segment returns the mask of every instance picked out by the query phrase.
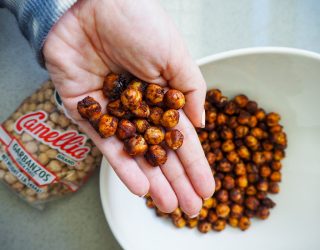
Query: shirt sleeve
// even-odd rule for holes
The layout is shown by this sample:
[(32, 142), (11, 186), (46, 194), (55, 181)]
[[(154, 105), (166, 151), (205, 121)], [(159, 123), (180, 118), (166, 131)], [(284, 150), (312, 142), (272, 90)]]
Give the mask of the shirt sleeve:
[(36, 55), (37, 59), (41, 66), (44, 66), (44, 61), (42, 53), (42, 49), (46, 38), (48, 34), (53, 26), (59, 19), (77, 0), (0, 0), (0, 7), (4, 7), (10, 10), (15, 16), (18, 22), (19, 27), (23, 34), (29, 42), (33, 51)]

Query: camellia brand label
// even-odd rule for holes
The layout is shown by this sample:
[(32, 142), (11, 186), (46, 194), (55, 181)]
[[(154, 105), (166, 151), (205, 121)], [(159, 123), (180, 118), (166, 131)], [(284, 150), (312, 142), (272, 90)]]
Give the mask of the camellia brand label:
[(67, 156), (76, 161), (84, 160), (91, 149), (85, 145), (87, 138), (85, 135), (80, 134), (76, 131), (72, 130), (64, 132), (60, 132), (51, 128), (46, 124), (44, 123), (48, 117), (47, 113), (43, 111), (37, 111), (25, 115), (20, 117), (16, 122), (14, 127), (15, 131), (19, 134), (25, 132), (37, 140), (47, 145), (52, 148), (56, 149)]
[(40, 186), (46, 185), (52, 183), (56, 178), (56, 176), (51, 173), (33, 159), (15, 139), (9, 144), (8, 151), (12, 157), (22, 168), (27, 175), (28, 175)]

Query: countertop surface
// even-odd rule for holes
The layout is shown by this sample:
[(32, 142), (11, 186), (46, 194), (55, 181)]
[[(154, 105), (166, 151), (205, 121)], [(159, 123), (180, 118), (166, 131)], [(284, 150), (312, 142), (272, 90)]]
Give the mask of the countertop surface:
[[(239, 1), (227, 0), (160, 0), (164, 7), (171, 15), (186, 41), (192, 55), (196, 59), (212, 54), (233, 49), (258, 46), (280, 46), (300, 48), (320, 53), (320, 0), (243, 0)], [(111, 232), (103, 213), (99, 196), (99, 180), (97, 171), (85, 186), (73, 196), (50, 203), (44, 211), (39, 211), (22, 202), (2, 185), (0, 185), (0, 249), (34, 250), (57, 249), (62, 250), (76, 249), (121, 249)], [(48, 76), (46, 72), (38, 66), (26, 41), (20, 33), (14, 18), (7, 10), (0, 9), (0, 122), (5, 120), (17, 107), (23, 99), (33, 93)]]

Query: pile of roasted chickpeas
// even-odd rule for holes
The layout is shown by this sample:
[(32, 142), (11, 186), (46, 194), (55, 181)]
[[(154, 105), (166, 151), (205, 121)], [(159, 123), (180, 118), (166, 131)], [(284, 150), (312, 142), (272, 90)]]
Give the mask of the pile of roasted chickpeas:
[(179, 110), (185, 105), (185, 98), (183, 93), (178, 90), (172, 89), (165, 90), (165, 88), (156, 84), (148, 84), (140, 80), (128, 75), (111, 73), (106, 76), (102, 90), (104, 94), (108, 99), (107, 110), (107, 114), (102, 114), (101, 105), (93, 98), (88, 96), (79, 102), (77, 107), (79, 112), (82, 117), (90, 122), (103, 139), (115, 135), (124, 143), (124, 149), (129, 155), (133, 156), (144, 155), (148, 162), (153, 166), (159, 166), (164, 165), (167, 159), (167, 153), (166, 148), (176, 150), (182, 146), (184, 137), (180, 131), (173, 128), (179, 123)]
[(148, 207), (155, 208), (158, 216), (171, 218), (173, 224), (179, 228), (186, 226), (192, 228), (197, 227), (200, 232), (206, 233), (212, 230), (217, 231), (223, 231), (227, 225), (244, 230), (249, 228), (251, 224), (250, 219), (255, 217), (263, 220), (269, 218), (270, 210), (276, 205), (267, 195), (279, 193), (279, 184), (281, 177), (282, 160), (285, 156), (285, 150), (287, 146), (287, 136), (279, 122), (281, 116), (275, 112), (267, 113), (254, 101), (250, 100), (244, 95), (237, 95), (231, 100), (221, 94), (221, 90), (213, 89), (207, 92), (205, 105), (206, 115), (206, 125), (204, 129), (197, 129), (198, 136), (212, 170), (216, 184), (214, 196), (205, 200), (197, 218), (190, 218), (178, 208), (172, 214), (165, 214), (156, 208), (151, 197), (147, 197), (146, 203)]

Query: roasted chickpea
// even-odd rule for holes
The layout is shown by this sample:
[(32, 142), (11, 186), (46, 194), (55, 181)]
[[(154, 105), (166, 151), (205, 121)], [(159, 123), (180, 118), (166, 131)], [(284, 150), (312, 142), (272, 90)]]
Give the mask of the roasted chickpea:
[(228, 126), (232, 129), (236, 129), (239, 125), (237, 121), (237, 117), (235, 116), (233, 116), (229, 118), (228, 121)]
[[(176, 150), (182, 146), (184, 138), (183, 134), (178, 130), (176, 129), (172, 129), (174, 130), (167, 131), (165, 135), (165, 139), (166, 145), (170, 148), (174, 150)], [(212, 152), (211, 154), (213, 154)]]
[(273, 194), (275, 194), (279, 193), (280, 189), (279, 184), (276, 182), (270, 182), (269, 184), (268, 191)]
[(257, 191), (254, 185), (249, 185), (246, 189), (246, 195), (248, 195), (252, 196), (256, 194), (257, 192)]
[(245, 146), (240, 146), (237, 150), (237, 152), (240, 158), (241, 158), (245, 160), (249, 160), (251, 155), (249, 149)]
[(211, 210), (210, 210), (208, 214), (207, 219), (210, 223), (215, 223), (218, 219), (218, 217), (215, 211)]
[(268, 208), (272, 208), (276, 205), (271, 199), (267, 197), (267, 198), (261, 200), (262, 205)]
[(110, 73), (105, 77), (102, 90), (103, 94), (111, 101), (115, 100), (119, 98), (122, 92), (126, 87), (129, 83), (132, 77), (130, 75), (126, 74), (120, 74)]
[(134, 125), (135, 123), (136, 131), (139, 133), (143, 134), (147, 129), (148, 127), (149, 129), (150, 125), (147, 120), (143, 119), (137, 119), (133, 121)]
[(82, 118), (89, 120), (98, 121), (100, 118), (102, 114), (101, 113), (101, 105), (93, 98), (89, 96), (88, 96), (83, 99), (84, 100), (79, 101), (77, 105), (77, 109)]
[(215, 153), (216, 161), (221, 161), (223, 159), (223, 155), (222, 151), (218, 148), (216, 149), (214, 149), (213, 151), (214, 155)]
[(186, 220), (184, 218), (180, 217), (172, 217), (172, 221), (174, 225), (178, 228), (181, 228), (186, 226)]
[(142, 155), (148, 150), (148, 146), (147, 143), (144, 138), (141, 135), (137, 135), (133, 137), (124, 142), (124, 149), (129, 155), (133, 156)]
[(116, 133), (117, 137), (121, 140), (122, 140), (133, 137), (134, 136), (136, 132), (136, 128), (134, 124), (128, 120), (124, 119), (118, 123), (118, 127)]
[(238, 154), (234, 151), (232, 151), (228, 153), (227, 158), (231, 163), (238, 163), (240, 162), (240, 158)]
[(216, 121), (217, 125), (221, 126), (227, 124), (228, 120), (228, 116), (223, 113), (218, 113)]
[(147, 129), (145, 132), (144, 137), (147, 143), (153, 145), (160, 144), (164, 139), (164, 132), (160, 127), (152, 126), (148, 128)]
[(278, 133), (271, 134), (273, 135), (271, 137), (273, 142), (279, 145), (286, 147), (287, 143), (286, 134), (282, 132), (278, 132)]
[(282, 163), (279, 161), (273, 161), (271, 164), (271, 166), (272, 170), (277, 171), (281, 170), (282, 166)]
[(226, 225), (226, 221), (223, 219), (218, 219), (213, 225), (213, 230), (220, 232), (220, 231), (224, 230)]
[(249, 113), (245, 111), (241, 110), (240, 112), (237, 120), (239, 124), (243, 125), (247, 125), (249, 122), (251, 116), (250, 113)]
[(256, 183), (259, 179), (259, 175), (256, 173), (249, 173), (247, 176), (247, 178), (249, 183)]
[(215, 198), (211, 197), (212, 198), (206, 199), (203, 203), (203, 207), (207, 208), (208, 209), (213, 208), (211, 207), (216, 207), (216, 203), (217, 203)]
[(235, 146), (232, 140), (225, 140), (227, 141), (223, 142), (222, 146), (222, 150), (225, 152), (230, 152), (234, 150), (235, 148)]
[(212, 230), (212, 228), (211, 223), (204, 221), (200, 221), (198, 224), (198, 230), (202, 233), (206, 233)]
[(219, 102), (215, 104), (217, 108), (218, 107), (220, 109), (222, 109), (226, 106), (228, 102), (228, 98), (226, 96), (222, 96)]
[(210, 145), (212, 149), (219, 149), (220, 148), (222, 144), (220, 140), (215, 140), (217, 141), (212, 142)]
[(249, 132), (249, 128), (246, 126), (240, 125), (242, 126), (238, 126), (235, 130), (235, 134), (236, 138), (244, 138)]
[(238, 108), (235, 102), (231, 101), (229, 102), (228, 102), (224, 108), (224, 112), (228, 115), (232, 115), (238, 112)]
[(273, 159), (273, 153), (269, 151), (264, 151), (263, 153), (262, 151), (265, 161), (265, 162), (270, 163)]
[(251, 210), (255, 211), (258, 207), (260, 204), (259, 200), (253, 196), (249, 196), (245, 199), (245, 203), (246, 207), (250, 209)]
[(270, 176), (271, 172), (272, 172), (270, 167), (266, 165), (262, 165), (264, 166), (261, 166), (259, 170), (260, 174), (261, 177), (266, 178)]
[(283, 128), (280, 124), (276, 124), (278, 125), (275, 125), (269, 128), (270, 133), (273, 133), (271, 134), (282, 132)]
[(145, 157), (149, 163), (153, 166), (160, 166), (164, 165), (167, 160), (167, 154), (164, 148), (159, 145), (153, 145), (149, 147), (149, 149), (146, 154)]
[(271, 127), (277, 125), (278, 125), (279, 122), (281, 118), (279, 114), (272, 112), (268, 114), (266, 118), (266, 122), (269, 127)]
[(244, 163), (243, 162), (239, 162), (241, 163), (236, 164), (234, 168), (234, 171), (236, 175), (245, 175), (246, 173), (246, 167)]
[(173, 109), (182, 109), (185, 104), (185, 98), (184, 94), (180, 91), (175, 89), (170, 89), (165, 93), (164, 98), (165, 104), (168, 108)]
[(238, 223), (239, 228), (243, 231), (248, 229), (250, 227), (251, 223), (249, 218), (245, 216), (241, 217), (239, 220), (239, 225)]
[(263, 220), (268, 218), (270, 213), (270, 212), (268, 208), (264, 206), (260, 206), (257, 210), (256, 214), (258, 218), (263, 219)]
[(213, 131), (209, 133), (209, 139), (210, 141), (214, 141), (218, 140), (219, 136), (217, 132), (215, 131)]
[(176, 208), (170, 215), (172, 216), (170, 217), (174, 217), (178, 218), (182, 217), (182, 212), (180, 208)]
[(245, 137), (245, 142), (247, 146), (251, 148), (255, 147), (258, 143), (258, 140), (254, 137), (250, 135), (249, 135)]
[(245, 107), (248, 103), (249, 100), (247, 96), (243, 95), (238, 95), (234, 97), (234, 102), (241, 108), (245, 108)]
[(151, 198), (147, 198), (146, 201), (146, 203), (147, 207), (151, 208), (155, 208), (156, 207), (152, 199)]
[(259, 140), (263, 139), (264, 137), (264, 132), (261, 128), (255, 127), (256, 128), (252, 128), (250, 132), (250, 134)]
[(258, 191), (256, 195), (256, 198), (260, 200), (262, 200), (266, 198), (267, 196), (267, 192), (262, 191)]
[(187, 226), (190, 228), (195, 228), (198, 224), (198, 219), (196, 218), (191, 218), (193, 219), (188, 219), (187, 222)]
[(256, 189), (263, 192), (267, 192), (268, 190), (268, 182), (265, 180), (260, 180), (257, 184), (256, 188), (258, 188)]
[(206, 123), (207, 123), (211, 124), (215, 122), (217, 118), (217, 112), (214, 110), (210, 110), (206, 112), (205, 115)]
[(283, 150), (278, 150), (278, 149), (274, 151), (274, 157), (273, 157), (275, 161), (279, 161), (283, 159), (285, 156), (285, 154)]
[(118, 124), (118, 120), (116, 117), (105, 114), (106, 115), (102, 115), (99, 121), (98, 126), (98, 131), (100, 135), (102, 138), (106, 138), (111, 136), (115, 134), (117, 129)]
[(228, 201), (229, 197), (228, 191), (223, 189), (219, 190), (216, 194), (216, 198), (219, 202), (224, 203), (226, 203)]
[(145, 96), (147, 100), (150, 104), (156, 105), (162, 103), (162, 102), (164, 98), (164, 88), (156, 84), (149, 84), (147, 87), (145, 92)]
[(146, 102), (142, 101), (138, 107), (136, 108), (131, 110), (132, 113), (137, 117), (144, 118), (148, 118), (150, 114), (150, 110), (149, 107)]
[(239, 219), (235, 217), (229, 217), (228, 220), (229, 225), (236, 228), (237, 226), (238, 228)]
[(231, 129), (227, 127), (223, 127), (220, 133), (220, 137), (225, 140), (231, 140), (233, 137), (233, 133), (232, 129)]
[(163, 126), (167, 128), (172, 128), (176, 126), (178, 124), (179, 120), (179, 112), (177, 110), (173, 109), (170, 109), (164, 112), (160, 121)]
[(264, 164), (266, 162), (265, 159), (264, 154), (261, 152), (254, 152), (252, 159), (255, 164), (259, 166), (260, 165)]
[(226, 175), (223, 180), (223, 184), (222, 184), (225, 189), (228, 190), (233, 189), (235, 186), (235, 181), (233, 177), (229, 175)]
[(142, 101), (142, 94), (139, 90), (132, 88), (128, 88), (124, 90), (121, 95), (121, 102), (124, 107), (131, 110), (137, 109), (140, 105)]
[(208, 141), (204, 141), (206, 142), (202, 143), (202, 147), (205, 154), (209, 152), (210, 150), (210, 145)]
[(255, 211), (250, 209), (246, 208), (244, 214), (246, 216), (249, 218), (253, 218), (255, 215)]
[(241, 203), (243, 199), (243, 195), (240, 189), (238, 188), (232, 188), (234, 189), (230, 190), (230, 199), (234, 202), (239, 204)]
[(248, 184), (248, 180), (246, 176), (239, 176), (236, 181), (238, 186), (238, 187), (242, 188), (246, 188)]
[(258, 106), (256, 102), (254, 101), (249, 101), (246, 106), (246, 109), (249, 113), (254, 114), (258, 111)]
[(148, 118), (149, 118), (150, 122), (151, 122), (155, 125), (160, 125), (160, 121), (162, 116), (164, 112), (160, 107), (152, 107), (150, 110), (150, 114)]
[(266, 114), (264, 110), (260, 108), (261, 109), (258, 109), (255, 114), (255, 115), (259, 122), (260, 121), (264, 121), (264, 120), (266, 116)]
[(206, 158), (207, 160), (209, 165), (212, 166), (215, 162), (216, 161), (215, 154), (211, 152), (209, 152), (206, 154)]
[(147, 84), (145, 82), (135, 79), (136, 80), (132, 80), (128, 86), (128, 88), (133, 88), (141, 92), (142, 93), (144, 93), (147, 87)]
[(240, 218), (243, 214), (243, 210), (244, 212), (243, 206), (242, 206), (238, 204), (233, 204), (231, 207), (231, 216), (236, 218)]
[(224, 172), (226, 173), (231, 171), (233, 167), (231, 163), (226, 159), (222, 159), (219, 163), (218, 168), (219, 171)]
[(217, 205), (216, 210), (217, 216), (221, 218), (226, 218), (228, 217), (230, 212), (230, 208), (227, 204), (221, 203)]
[(202, 131), (198, 133), (198, 137), (200, 142), (202, 143), (208, 139), (208, 132), (206, 131)]
[(222, 97), (222, 94), (220, 90), (218, 89), (212, 89), (207, 92), (206, 98), (211, 104), (215, 104), (219, 103)]
[(204, 207), (202, 207), (199, 212), (199, 216), (198, 214), (199, 220), (203, 220), (207, 217), (208, 213), (208, 209)]
[(272, 182), (281, 182), (281, 173), (279, 171), (275, 171), (271, 173), (270, 177), (269, 177)]
[(220, 190), (222, 186), (222, 184), (221, 180), (215, 177), (214, 176), (215, 182), (215, 192), (216, 192)]
[(263, 141), (262, 144), (263, 149), (267, 151), (271, 151), (274, 147), (273, 144), (269, 141)]
[(120, 99), (113, 101), (108, 103), (107, 106), (107, 110), (108, 114), (115, 116), (119, 118), (121, 118), (125, 116), (126, 114), (126, 112), (123, 107), (121, 103)]

